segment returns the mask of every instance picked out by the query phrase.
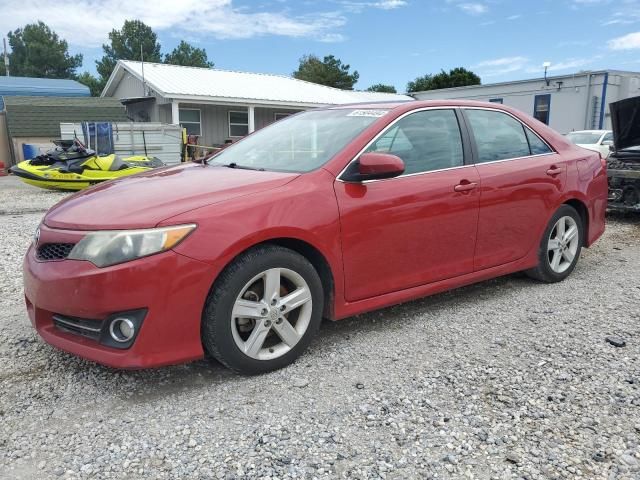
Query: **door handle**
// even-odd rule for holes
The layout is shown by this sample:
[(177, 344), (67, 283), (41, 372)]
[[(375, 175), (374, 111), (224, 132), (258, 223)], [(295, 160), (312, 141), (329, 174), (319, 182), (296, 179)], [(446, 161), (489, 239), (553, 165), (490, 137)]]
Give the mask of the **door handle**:
[(563, 172), (564, 169), (556, 166), (551, 166), (546, 172), (546, 174), (550, 176), (554, 176), (559, 174)]
[(462, 182), (454, 187), (454, 191), (456, 192), (463, 193), (468, 192), (476, 188), (477, 184), (477, 183), (473, 182), (463, 181)]

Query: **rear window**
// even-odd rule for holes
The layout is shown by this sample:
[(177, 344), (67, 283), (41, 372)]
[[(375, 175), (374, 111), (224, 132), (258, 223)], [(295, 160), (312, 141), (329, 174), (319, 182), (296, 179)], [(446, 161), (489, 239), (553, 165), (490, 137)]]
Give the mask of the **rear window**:
[(549, 146), (536, 135), (532, 130), (525, 126), (525, 131), (528, 139), (531, 152), (532, 155), (539, 155), (549, 153), (553, 152), (552, 151)]

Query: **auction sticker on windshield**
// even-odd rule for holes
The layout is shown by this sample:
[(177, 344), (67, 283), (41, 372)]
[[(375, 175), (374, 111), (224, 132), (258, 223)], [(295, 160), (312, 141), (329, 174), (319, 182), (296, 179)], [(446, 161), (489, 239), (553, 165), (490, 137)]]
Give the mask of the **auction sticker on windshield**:
[(365, 117), (373, 117), (377, 118), (381, 117), (387, 113), (388, 113), (388, 110), (355, 110), (351, 112), (346, 116), (354, 117), (352, 116)]

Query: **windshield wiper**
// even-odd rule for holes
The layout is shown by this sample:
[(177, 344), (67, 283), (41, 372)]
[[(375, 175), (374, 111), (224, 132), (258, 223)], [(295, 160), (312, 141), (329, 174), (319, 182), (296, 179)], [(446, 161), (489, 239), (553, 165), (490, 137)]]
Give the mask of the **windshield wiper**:
[(241, 169), (249, 170), (262, 171), (266, 170), (263, 168), (259, 168), (243, 165), (237, 164), (236, 162), (232, 162), (228, 164), (222, 164), (220, 165), (228, 168)]

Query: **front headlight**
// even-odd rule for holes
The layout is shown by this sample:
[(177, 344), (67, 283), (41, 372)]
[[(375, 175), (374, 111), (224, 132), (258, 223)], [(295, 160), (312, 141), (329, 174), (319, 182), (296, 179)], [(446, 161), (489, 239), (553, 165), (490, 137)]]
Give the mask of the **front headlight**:
[(165, 251), (174, 247), (185, 238), (196, 228), (195, 224), (173, 226), (140, 230), (130, 230), (98, 231), (89, 233), (79, 242), (75, 245), (67, 258), (71, 259), (89, 261), (99, 267), (104, 267), (125, 262)]

